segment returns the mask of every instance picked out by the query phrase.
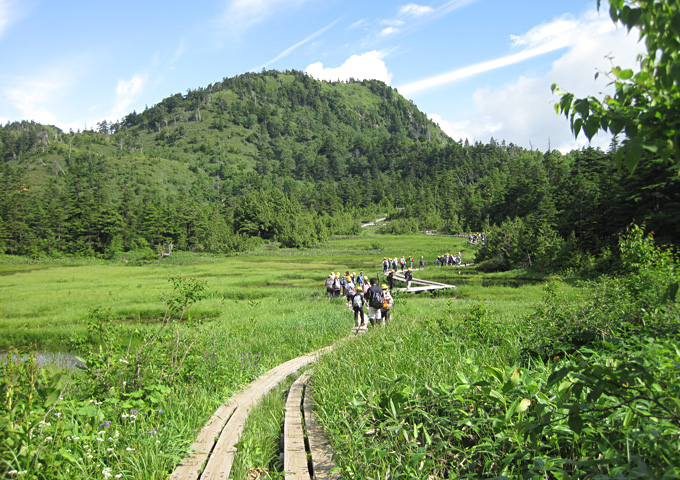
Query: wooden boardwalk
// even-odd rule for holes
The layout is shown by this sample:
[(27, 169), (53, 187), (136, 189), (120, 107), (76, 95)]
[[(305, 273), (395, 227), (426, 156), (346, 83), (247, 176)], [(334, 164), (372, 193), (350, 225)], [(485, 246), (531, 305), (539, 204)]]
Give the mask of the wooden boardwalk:
[(307, 384), (311, 374), (311, 370), (307, 370), (296, 381), (290, 389), (287, 400), (284, 427), (284, 464), (285, 480), (333, 480), (341, 478), (338, 471), (332, 471), (334, 467), (331, 450), (322, 428), (318, 425), (313, 409), (313, 402), (311, 398), (311, 387)]
[(278, 385), (283, 379), (315, 361), (322, 354), (328, 351), (332, 348), (328, 347), (288, 361), (276, 367), (265, 373), (252, 383), (249, 388), (237, 394), (219, 408), (199, 433), (197, 439), (191, 447), (189, 455), (184, 459), (170, 477), (171, 480), (228, 480), (236, 452), (236, 447), (244, 428), (249, 411), (270, 391)]
[[(395, 291), (410, 293), (430, 292), (430, 291), (450, 289), (456, 290), (457, 286), (421, 279), (413, 278), (410, 288), (394, 288)], [(394, 274), (394, 280), (406, 283), (403, 273), (398, 272)], [(417, 269), (413, 269), (412, 272), (416, 270)]]

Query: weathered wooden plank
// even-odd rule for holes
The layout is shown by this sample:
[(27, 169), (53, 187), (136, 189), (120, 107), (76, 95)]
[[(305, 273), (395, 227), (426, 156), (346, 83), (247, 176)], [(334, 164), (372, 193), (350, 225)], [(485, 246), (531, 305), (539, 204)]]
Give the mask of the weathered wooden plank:
[(197, 480), (199, 477), (199, 473), (209, 456), (221, 432), (225, 425), (231, 417), (236, 408), (236, 402), (230, 401), (217, 408), (217, 410), (199, 433), (196, 440), (190, 448), (190, 453), (188, 457), (182, 461), (170, 477), (170, 480)]
[(301, 409), (304, 384), (310, 376), (309, 370), (299, 377), (291, 387), (287, 398), (284, 425), (284, 465), (285, 479), (290, 480), (308, 480), (311, 478), (308, 466), (307, 453), (305, 448)]
[(315, 353), (293, 359), (278, 366), (263, 375), (251, 385), (249, 389), (234, 397), (238, 407), (224, 429), (218, 440), (213, 453), (210, 457), (203, 473), (200, 478), (204, 480), (227, 480), (229, 476), (237, 450), (236, 446), (243, 431), (249, 411), (265, 395), (286, 377), (315, 360), (319, 356)]
[(453, 286), (424, 286), (422, 287), (411, 287), (410, 289), (404, 288), (400, 288), (394, 289), (397, 291), (409, 293), (417, 293), (419, 292), (430, 291), (448, 289), (457, 289)]
[(305, 386), (303, 405), (305, 424), (305, 429), (307, 434), (312, 462), (313, 480), (333, 480), (340, 479), (340, 471), (331, 471), (335, 466), (333, 462), (331, 448), (324, 431), (318, 423), (313, 407), (312, 389), (308, 381)]

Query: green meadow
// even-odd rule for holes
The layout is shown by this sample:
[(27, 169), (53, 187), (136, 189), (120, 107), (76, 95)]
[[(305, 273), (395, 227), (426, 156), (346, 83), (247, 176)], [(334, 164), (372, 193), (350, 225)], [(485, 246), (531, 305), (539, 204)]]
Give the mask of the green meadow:
[[(585, 426), (570, 419), (569, 408), (592, 416), (592, 404), (580, 398), (594, 386), (575, 387), (584, 377), (561, 373), (576, 363), (618, 365), (610, 359), (624, 351), (647, 352), (650, 359), (665, 358), (673, 351), (658, 343), (633, 348), (623, 341), (610, 345), (607, 358), (583, 354), (567, 361), (558, 348), (566, 332), (576, 342), (582, 325), (598, 315), (596, 307), (584, 308), (592, 294), (577, 278), (559, 278), (519, 270), (493, 274), (479, 273), (472, 267), (434, 267), (437, 254), (462, 252), (464, 263), (474, 260), (475, 250), (464, 238), (424, 236), (383, 236), (364, 230), (361, 236), (334, 238), (316, 249), (292, 250), (266, 245), (253, 253), (224, 257), (178, 252), (162, 260), (140, 260), (131, 255), (107, 262), (64, 259), (43, 262), (15, 257), (0, 257), (0, 347), (11, 352), (48, 351), (72, 352), (84, 360), (86, 368), (65, 372), (56, 365), (41, 369), (32, 361), (7, 363), (3, 371), (5, 402), (0, 470), (5, 476), (31, 473), (29, 478), (167, 478), (216, 407), (263, 372), (287, 360), (331, 344), (339, 346), (318, 361), (312, 379), (320, 420), (325, 424), (344, 476), (352, 478), (450, 478), (457, 475), (504, 475), (516, 479), (528, 472), (540, 476), (559, 470), (577, 475), (599, 469), (588, 463), (570, 465), (568, 458), (592, 458), (592, 444), (613, 456), (638, 420), (618, 413), (622, 405), (600, 404), (609, 417), (589, 420), (588, 425), (626, 424), (618, 430), (585, 434)], [(324, 281), (330, 272), (348, 271), (377, 276), (383, 257), (426, 258), (426, 267), (414, 276), (456, 285), (458, 289), (414, 295), (396, 292), (392, 322), (359, 336), (353, 335), (353, 316), (343, 299), (326, 299)], [(278, 447), (286, 385), (281, 386), (253, 412), (241, 441), (233, 478), (282, 478)], [(655, 453), (658, 446), (636, 440), (643, 447)], [(599, 441), (574, 441), (579, 435)], [(549, 436), (536, 437), (536, 428)]]

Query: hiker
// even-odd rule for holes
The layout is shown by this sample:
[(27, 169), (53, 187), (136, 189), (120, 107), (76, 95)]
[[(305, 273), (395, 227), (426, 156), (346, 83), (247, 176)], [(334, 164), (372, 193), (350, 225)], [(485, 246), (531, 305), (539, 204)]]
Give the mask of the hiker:
[(331, 272), (329, 276), (327, 278), (325, 282), (326, 287), (327, 291), (327, 297), (329, 298), (333, 296), (333, 294), (334, 272)]
[(409, 257), (410, 263), (410, 268), (413, 268), (414, 261), (413, 257)]
[(440, 258), (440, 256), (437, 256), (435, 262), (437, 267), (440, 267), (441, 263)]
[(420, 268), (423, 269), (425, 268), (425, 265), (424, 256), (421, 256), (420, 261)]
[(358, 279), (358, 284), (363, 285), (363, 284), (365, 281), (363, 270), (362, 272), (361, 270)]
[(352, 281), (350, 276), (348, 275), (345, 279), (345, 293), (344, 291), (348, 304), (352, 305), (351, 304), (352, 298), (353, 298), (356, 292), (355, 284)]
[(351, 303), (354, 314), (355, 329), (365, 325), (364, 302), (364, 297), (361, 291), (357, 289), (352, 298)]
[(335, 297), (339, 297), (341, 293), (341, 288), (342, 290), (340, 279), (340, 274), (336, 273), (334, 278), (333, 287), (333, 296)]
[(389, 267), (389, 263), (386, 257), (385, 256), (382, 263), (383, 273), (386, 275)]
[(381, 286), (383, 294), (383, 306), (381, 312), (382, 324), (385, 324), (391, 319), (390, 312), (394, 302), (393, 298), (388, 290), (388, 286), (384, 284)]
[(404, 272), (404, 270), (406, 267), (406, 261), (403, 255), (400, 260), (401, 271)]
[(345, 292), (346, 276), (347, 278), (348, 272), (346, 272), (344, 276), (343, 274), (340, 278), (341, 293), (344, 297)]
[(407, 290), (411, 289), (410, 288), (412, 279), (413, 279), (412, 274), (412, 269), (409, 267), (407, 271), (404, 276), (407, 284)]
[(457, 259), (459, 266), (462, 265), (462, 254), (459, 250), (458, 254)]
[(392, 269), (394, 269), (396, 271), (398, 267), (398, 262), (396, 257), (392, 259)]
[(364, 281), (362, 287), (362, 291), (365, 298), (365, 296), (368, 291), (370, 287), (369, 282), (367, 278), (364, 278)]
[(387, 276), (387, 280), (389, 284), (389, 288), (392, 289), (394, 288), (394, 276), (395, 270), (391, 269), (393, 270), (390, 270)]
[(381, 317), (381, 312), (383, 300), (382, 290), (381, 287), (376, 284), (377, 282), (376, 278), (370, 278), (370, 287), (365, 295), (365, 299), (368, 304), (368, 315), (371, 326), (375, 326), (376, 319), (379, 324), (380, 323)]

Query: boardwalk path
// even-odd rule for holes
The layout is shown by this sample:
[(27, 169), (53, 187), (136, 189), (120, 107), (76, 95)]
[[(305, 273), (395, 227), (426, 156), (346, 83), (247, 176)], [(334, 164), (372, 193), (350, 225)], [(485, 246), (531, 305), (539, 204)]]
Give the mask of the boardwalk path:
[[(330, 346), (288, 361), (264, 373), (245, 390), (239, 393), (220, 406), (200, 432), (188, 455), (171, 475), (170, 480), (228, 480), (237, 450), (236, 446), (243, 431), (249, 411), (270, 391), (286, 378), (316, 361), (319, 356), (331, 350)], [(339, 474), (332, 471), (331, 452), (322, 430), (316, 423), (308, 382), (311, 372), (307, 371), (292, 385), (288, 396), (284, 426), (284, 468), (287, 479), (322, 480), (339, 478)], [(412, 292), (457, 287), (436, 282), (415, 279), (411, 282), (422, 286), (402, 290)], [(355, 329), (355, 333), (366, 333), (366, 327)], [(406, 281), (400, 274), (395, 274), (395, 280)], [(304, 422), (300, 412), (304, 411)]]
[(284, 363), (263, 374), (246, 389), (233, 397), (219, 408), (199, 433), (197, 439), (191, 447), (189, 456), (185, 458), (171, 476), (171, 480), (218, 480), (228, 480), (236, 452), (236, 445), (243, 431), (249, 411), (255, 405), (271, 390), (277, 386), (282, 380), (313, 362), (322, 354), (329, 351), (331, 347), (326, 348), (301, 356)]

